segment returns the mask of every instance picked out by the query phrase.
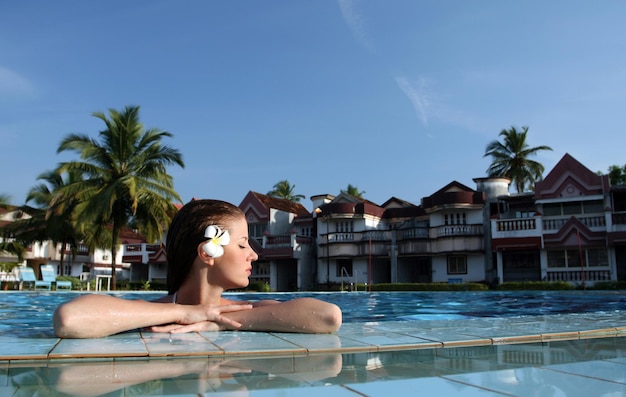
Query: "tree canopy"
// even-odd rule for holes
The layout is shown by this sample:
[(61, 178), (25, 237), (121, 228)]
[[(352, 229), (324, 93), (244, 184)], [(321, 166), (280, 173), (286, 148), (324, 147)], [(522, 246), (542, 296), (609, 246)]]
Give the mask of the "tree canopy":
[(346, 188), (341, 190), (341, 193), (345, 193), (353, 196), (359, 198), (363, 198), (363, 194), (367, 193), (365, 191), (361, 191), (355, 186), (351, 184), (348, 184)]
[(529, 158), (535, 155), (539, 152), (545, 150), (553, 150), (548, 146), (544, 146), (529, 147), (527, 141), (528, 127), (524, 126), (520, 132), (514, 127), (502, 130), (499, 135), (503, 138), (503, 142), (496, 140), (492, 141), (487, 145), (485, 153), (483, 157), (491, 156), (493, 160), (487, 171), (488, 176), (493, 177), (505, 177), (511, 180), (518, 193), (524, 192), (527, 186), (531, 186), (537, 181), (541, 180), (544, 170), (544, 166), (540, 163)]
[(112, 256), (111, 263), (112, 281), (115, 289), (116, 256), (120, 230), (132, 221), (143, 235), (151, 242), (160, 239), (175, 212), (174, 201), (183, 202), (175, 191), (172, 177), (167, 172), (167, 165), (177, 165), (184, 168), (184, 163), (179, 151), (162, 143), (163, 139), (172, 137), (171, 133), (155, 128), (145, 130), (139, 119), (139, 106), (128, 106), (121, 112), (110, 108), (108, 116), (100, 112), (93, 113), (94, 117), (102, 120), (106, 128), (99, 133), (98, 140), (83, 134), (69, 134), (60, 143), (56, 153), (71, 151), (80, 155), (80, 160), (65, 162), (58, 165), (57, 173), (81, 173), (83, 178), (60, 189), (58, 199), (64, 203), (70, 198), (78, 200), (75, 208), (76, 222), (91, 241), (102, 241), (103, 236), (108, 234)]
[(285, 199), (297, 203), (299, 203), (305, 196), (301, 194), (295, 194), (295, 185), (291, 185), (288, 180), (281, 180), (274, 185), (272, 190), (266, 193), (268, 196)]

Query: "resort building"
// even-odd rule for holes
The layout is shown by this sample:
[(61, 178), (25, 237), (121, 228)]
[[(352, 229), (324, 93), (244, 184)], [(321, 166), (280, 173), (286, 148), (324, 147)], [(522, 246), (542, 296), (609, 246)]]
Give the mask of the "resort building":
[[(393, 197), (381, 206), (343, 193), (326, 203), (322, 203), (317, 214), (318, 270), (320, 284), (348, 284), (352, 287), (358, 284), (395, 283), (412, 283), (484, 281), (486, 272), (484, 238), (485, 232), (484, 213), (485, 203), (484, 194), (454, 181), (428, 197), (423, 198), (420, 206)], [(319, 204), (314, 196), (314, 206)]]
[(626, 190), (622, 187), (610, 187), (608, 175), (598, 175), (588, 169), (567, 153), (546, 176), (544, 180), (536, 183), (534, 193), (498, 197), (498, 204), (491, 220), (492, 248), (497, 257), (497, 276), (503, 281), (544, 280), (549, 281), (567, 281), (583, 286), (592, 284), (597, 281), (626, 280)]
[(591, 285), (597, 281), (626, 280), (626, 187), (610, 187), (608, 176), (592, 172), (567, 153), (541, 182), (536, 182), (533, 193), (509, 194), (509, 180), (505, 178), (475, 178), (476, 191), (455, 181), (423, 199), (419, 207), (393, 197), (381, 206), (343, 194), (319, 206), (318, 197), (312, 197), (314, 207), (321, 209), (317, 215), (317, 248), (319, 283), (478, 282), (493, 283), (511, 281), (565, 281), (584, 286)]
[(254, 264), (250, 280), (252, 284), (265, 285), (273, 290), (284, 291), (302, 290), (309, 289), (315, 283), (314, 265), (315, 251), (313, 241), (313, 220), (310, 212), (301, 204), (284, 199), (277, 198), (251, 191), (244, 198), (239, 206), (243, 211), (248, 222), (249, 236), (251, 246), (257, 253), (259, 257)]
[[(307, 210), (302, 204), (250, 191), (239, 204), (249, 225), (250, 244), (259, 255), (251, 276), (251, 284), (256, 288), (285, 291), (339, 288), (352, 290), (379, 283), (483, 282), (489, 284), (511, 281), (564, 281), (587, 287), (598, 281), (626, 280), (626, 186), (610, 186), (608, 176), (592, 172), (567, 153), (530, 193), (509, 194), (510, 179), (502, 178), (475, 178), (476, 190), (454, 180), (421, 201), (418, 205), (393, 197), (381, 205), (344, 193), (335, 196), (324, 194), (311, 197), (312, 211)], [(133, 281), (164, 281), (166, 276), (165, 242), (152, 245), (135, 232), (127, 231), (122, 236), (118, 259), (118, 278)], [(28, 247), (24, 264), (35, 268), (43, 264), (57, 264), (58, 275), (110, 274), (110, 251), (88, 252), (80, 247), (77, 254), (60, 267), (60, 246), (47, 242)], [(5, 210), (0, 221), (9, 222), (12, 215)]]
[[(80, 243), (76, 246), (49, 241), (37, 242), (25, 247), (21, 263), (16, 255), (6, 252), (0, 252), (0, 263), (6, 264), (15, 263), (33, 268), (36, 277), (41, 278), (41, 266), (52, 265), (56, 270), (56, 274), (62, 276), (71, 276), (86, 281), (90, 279), (111, 274), (111, 250), (99, 248), (91, 250), (84, 244)], [(145, 238), (135, 231), (125, 228), (120, 233), (121, 244), (117, 252), (116, 261), (116, 274), (121, 279), (131, 279), (131, 263), (125, 260), (125, 251), (135, 246), (140, 242), (145, 242)], [(15, 207), (0, 210), (0, 228), (17, 220), (31, 217)], [(16, 268), (11, 271), (3, 268), (0, 273), (1, 281), (18, 281), (19, 275)], [(0, 241), (12, 241), (11, 236), (1, 236)]]

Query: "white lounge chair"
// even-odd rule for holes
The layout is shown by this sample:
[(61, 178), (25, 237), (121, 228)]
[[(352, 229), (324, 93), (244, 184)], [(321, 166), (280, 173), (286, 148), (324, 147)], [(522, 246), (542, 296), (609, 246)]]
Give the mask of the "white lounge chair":
[(38, 280), (35, 275), (33, 268), (25, 266), (21, 266), (19, 269), (19, 279), (20, 283), (19, 288), (22, 291), (24, 284), (28, 284), (30, 289), (31, 284), (33, 289)]
[[(43, 281), (39, 281), (35, 283), (35, 289), (45, 289), (50, 290), (52, 283), (56, 283), (56, 290), (72, 290), (72, 285), (71, 281), (57, 280), (56, 273), (52, 265), (41, 265), (41, 272)], [(39, 284), (40, 288), (37, 288)]]
[(52, 286), (52, 282), (56, 281), (56, 275), (52, 266), (50, 265), (42, 265), (40, 268), (42, 280), (36, 280), (34, 290), (51, 290)]

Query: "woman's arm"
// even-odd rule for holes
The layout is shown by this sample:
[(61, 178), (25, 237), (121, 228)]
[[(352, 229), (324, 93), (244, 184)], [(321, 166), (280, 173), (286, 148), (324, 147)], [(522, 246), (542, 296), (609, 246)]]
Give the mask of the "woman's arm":
[(63, 338), (93, 338), (102, 337), (126, 331), (162, 324), (191, 324), (208, 321), (236, 329), (241, 325), (221, 314), (231, 311), (251, 309), (251, 304), (218, 306), (198, 305), (194, 306), (169, 303), (148, 302), (141, 300), (130, 300), (104, 295), (84, 295), (61, 305), (55, 310), (53, 317), (54, 332), (57, 336)]
[[(263, 301), (256, 304), (251, 310), (235, 311), (223, 314), (224, 316), (242, 325), (235, 328), (225, 324), (219, 329), (225, 329), (248, 331), (263, 331), (313, 333), (332, 333), (339, 329), (342, 323), (342, 314), (340, 308), (336, 305), (313, 298), (299, 298), (283, 302)], [(168, 330), (173, 333), (212, 330), (213, 324), (194, 324)]]

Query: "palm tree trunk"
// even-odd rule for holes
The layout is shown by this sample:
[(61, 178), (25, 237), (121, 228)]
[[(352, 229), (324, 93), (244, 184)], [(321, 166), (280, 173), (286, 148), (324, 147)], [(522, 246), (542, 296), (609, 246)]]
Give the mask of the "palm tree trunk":
[(61, 244), (60, 261), (60, 265), (61, 275), (65, 275), (64, 268), (64, 263), (65, 251), (66, 243), (64, 238)]
[(112, 278), (111, 279), (112, 289), (116, 291), (116, 265), (117, 247), (117, 243), (119, 232), (119, 226), (115, 220), (113, 223), (112, 235), (111, 250), (112, 255), (111, 262), (111, 274)]

